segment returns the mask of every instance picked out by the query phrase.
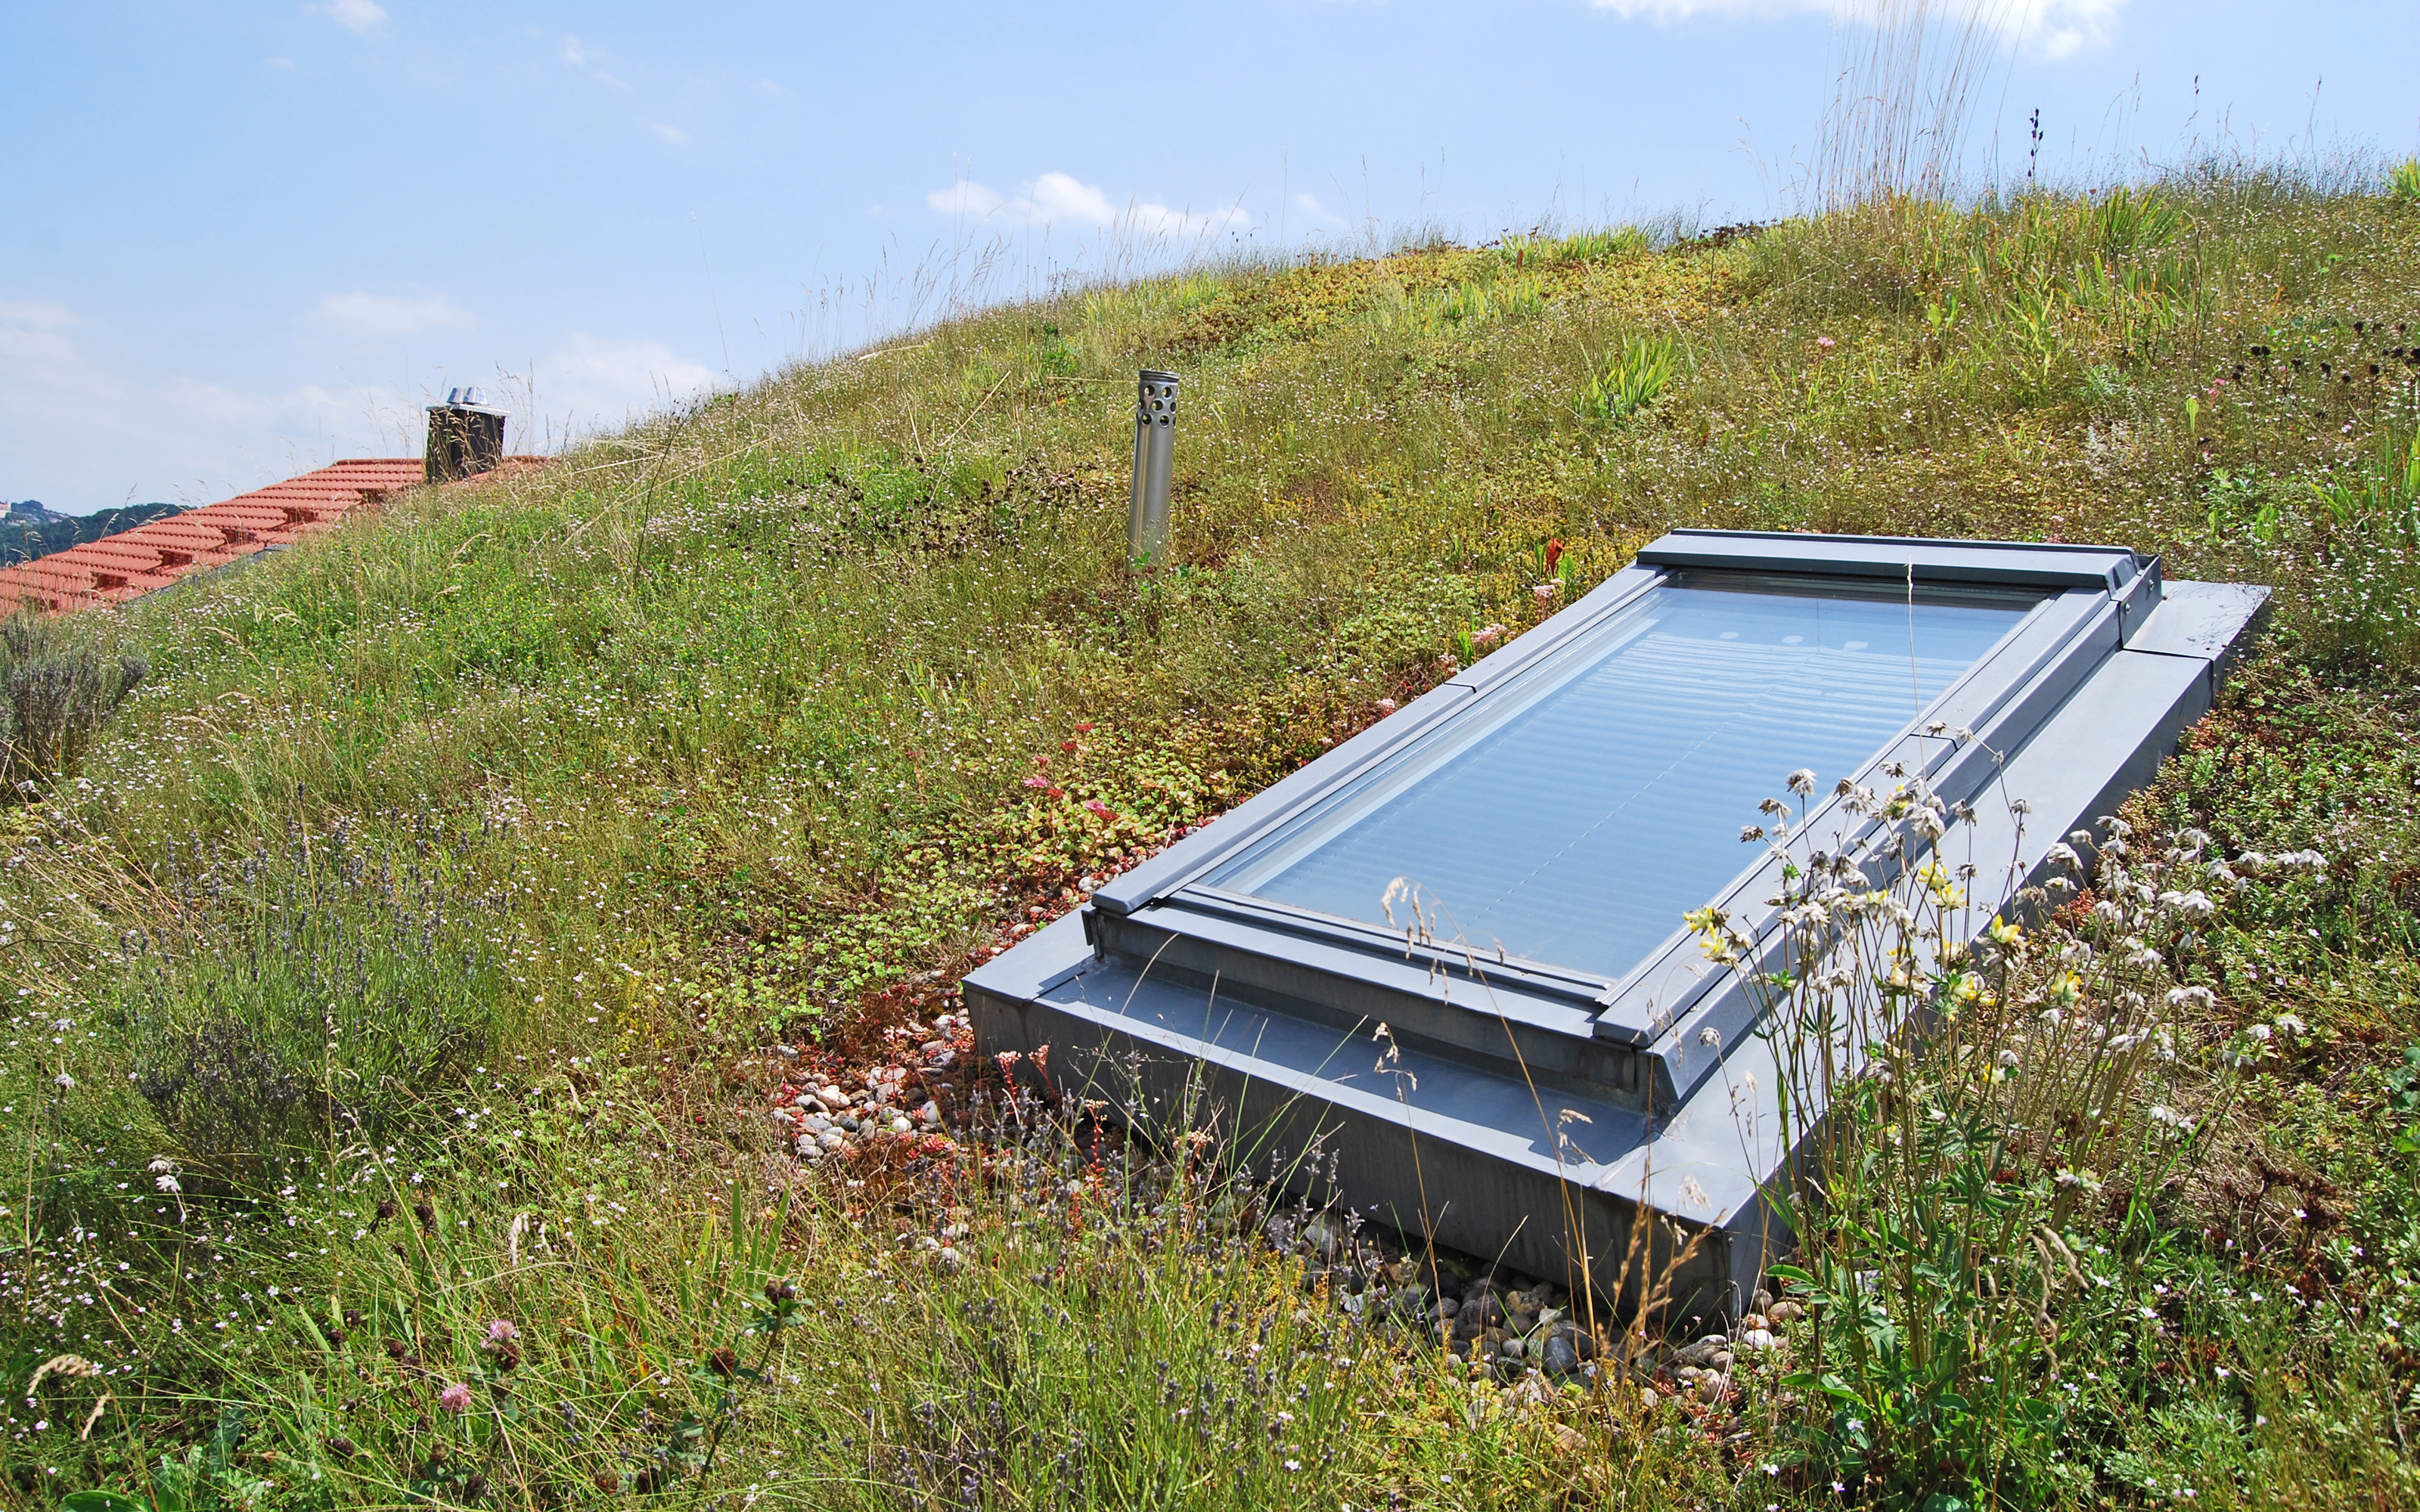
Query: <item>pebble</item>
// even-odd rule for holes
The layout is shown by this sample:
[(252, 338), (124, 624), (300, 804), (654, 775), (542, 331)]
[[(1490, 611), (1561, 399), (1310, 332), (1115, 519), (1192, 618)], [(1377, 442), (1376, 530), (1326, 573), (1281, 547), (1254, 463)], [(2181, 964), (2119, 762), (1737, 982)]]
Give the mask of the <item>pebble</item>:
[(1776, 1336), (1767, 1329), (1756, 1328), (1744, 1333), (1739, 1341), (1741, 1347), (1749, 1350), (1763, 1351), (1772, 1350), (1776, 1343)]
[(1723, 1375), (1714, 1372), (1706, 1372), (1699, 1377), (1697, 1383), (1697, 1395), (1701, 1402), (1710, 1404), (1719, 1401), (1725, 1393), (1729, 1382)]
[(1716, 1352), (1726, 1350), (1730, 1342), (1725, 1335), (1716, 1335), (1707, 1336), (1674, 1352), (1672, 1359), (1677, 1364), (1701, 1366), (1709, 1363)]
[(1773, 1304), (1767, 1315), (1774, 1325), (1784, 1325), (1796, 1320), (1803, 1316), (1805, 1309), (1797, 1303), (1785, 1300)]
[(1560, 1334), (1547, 1338), (1542, 1351), (1543, 1363), (1547, 1371), (1554, 1374), (1570, 1374), (1577, 1371), (1580, 1365), (1580, 1359), (1572, 1339)]
[(1665, 1398), (1657, 1390), (1651, 1386), (1642, 1388), (1640, 1397), (1640, 1405), (1644, 1411), (1652, 1412), (1660, 1407)]

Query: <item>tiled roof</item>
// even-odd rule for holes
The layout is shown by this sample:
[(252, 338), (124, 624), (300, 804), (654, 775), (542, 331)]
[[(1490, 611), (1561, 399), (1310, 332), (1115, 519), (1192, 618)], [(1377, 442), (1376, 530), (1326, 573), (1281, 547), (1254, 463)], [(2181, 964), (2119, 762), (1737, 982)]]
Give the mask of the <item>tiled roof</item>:
[[(183, 578), (268, 550), (328, 527), (352, 510), (380, 503), (394, 491), (422, 484), (426, 466), (421, 458), (348, 459), (260, 489), (0, 570), (0, 611), (18, 606), (58, 610), (133, 599)], [(511, 457), (502, 472), (544, 465), (544, 457)]]

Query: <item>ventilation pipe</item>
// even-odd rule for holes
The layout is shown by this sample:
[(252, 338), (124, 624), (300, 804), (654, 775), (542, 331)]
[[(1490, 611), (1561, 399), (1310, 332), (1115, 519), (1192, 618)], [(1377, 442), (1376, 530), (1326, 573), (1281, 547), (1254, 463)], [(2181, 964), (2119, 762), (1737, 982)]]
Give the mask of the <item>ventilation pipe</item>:
[(432, 484), (454, 482), (494, 470), (504, 458), (506, 411), (484, 405), (482, 392), (474, 387), (451, 390), (444, 404), (429, 407), (425, 471), (426, 482)]
[(1140, 374), (1129, 516), (1129, 564), (1137, 567), (1158, 564), (1168, 546), (1170, 493), (1178, 377), (1171, 373), (1145, 369)]

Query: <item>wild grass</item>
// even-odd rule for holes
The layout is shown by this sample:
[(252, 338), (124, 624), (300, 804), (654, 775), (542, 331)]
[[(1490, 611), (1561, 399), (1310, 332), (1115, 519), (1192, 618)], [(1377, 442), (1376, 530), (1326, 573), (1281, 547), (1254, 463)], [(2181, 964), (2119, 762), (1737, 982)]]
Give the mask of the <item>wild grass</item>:
[[(69, 1488), (194, 1486), (185, 1504), (596, 1504), (655, 1494), (772, 1504), (968, 1505), (1089, 1504), (1838, 1504), (1816, 1468), (1851, 1463), (1811, 1392), (1924, 1402), (1806, 1317), (1647, 1410), (1637, 1376), (1481, 1380), (1347, 1304), (1372, 1290), (1486, 1314), (1475, 1276), (1343, 1273), (1304, 1211), (1272, 1242), (1266, 1172), (1205, 1175), (1061, 1108), (1004, 1135), (954, 1018), (955, 977), (1182, 831), (1294, 768), (1541, 614), (1679, 523), (2121, 542), (2164, 553), (2169, 572), (2273, 583), (2275, 633), (2136, 819), (2145, 846), (2195, 827), (2218, 856), (2317, 853), (2324, 867), (2245, 875), (2200, 927), (2195, 1054), (2287, 1012), (2309, 1026), (2226, 1083), (2175, 1089), (2202, 1152), (2139, 1211), (2062, 1188), (2043, 1215), (2089, 1277), (2054, 1300), (2055, 1344), (2003, 1307), (2004, 1354), (1951, 1350), (1983, 1450), (2045, 1463), (1974, 1386), (1993, 1360), (2060, 1359), (2065, 1470), (1981, 1481), (2005, 1502), (2264, 1504), (2373, 1504), (2408, 1488), (2412, 1157), (2392, 1152), (2391, 1077), (2420, 1033), (2405, 580), (2394, 472), (2419, 414), (2420, 215), (2389, 192), (2195, 172), (2118, 193), (2013, 194), (1963, 209), (1892, 196), (1747, 235), (1404, 249), (1049, 292), (696, 403), (482, 491), (410, 500), (282, 555), (88, 622), (150, 668), (95, 741), (0, 817), (0, 958), (8, 967), (8, 1360), (19, 1383), (62, 1354), (102, 1373), (49, 1375), (0, 1440), (0, 1496), (49, 1506)], [(1171, 554), (1156, 574), (1127, 573), (1123, 533), (1132, 376), (1147, 364), (1185, 375)], [(1583, 396), (1645, 332), (1671, 339), (1671, 371), (1618, 425), (1583, 415)], [(911, 1128), (800, 1155), (782, 1096), (846, 1079), (852, 1119)], [(1876, 1180), (1953, 1187), (1967, 1158), (1921, 1139)], [(1903, 1455), (1869, 1499), (1921, 1504), (1922, 1458)], [(1862, 1272), (1868, 1237), (1814, 1230), (1808, 1255)], [(1977, 1297), (1985, 1272), (1953, 1257), (1944, 1296)]]

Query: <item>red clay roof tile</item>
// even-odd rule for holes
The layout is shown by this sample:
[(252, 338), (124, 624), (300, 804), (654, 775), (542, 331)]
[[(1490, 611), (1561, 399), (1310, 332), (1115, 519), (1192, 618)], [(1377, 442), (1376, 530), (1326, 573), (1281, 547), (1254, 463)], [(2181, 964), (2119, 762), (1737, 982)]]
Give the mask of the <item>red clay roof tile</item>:
[[(390, 493), (422, 484), (426, 466), (418, 457), (347, 459), (295, 478), (0, 571), (0, 612), (17, 605), (54, 611), (136, 597), (196, 572), (205, 571), (331, 527), (351, 510), (382, 502)], [(545, 466), (546, 457), (514, 456), (499, 470), (467, 484)]]

